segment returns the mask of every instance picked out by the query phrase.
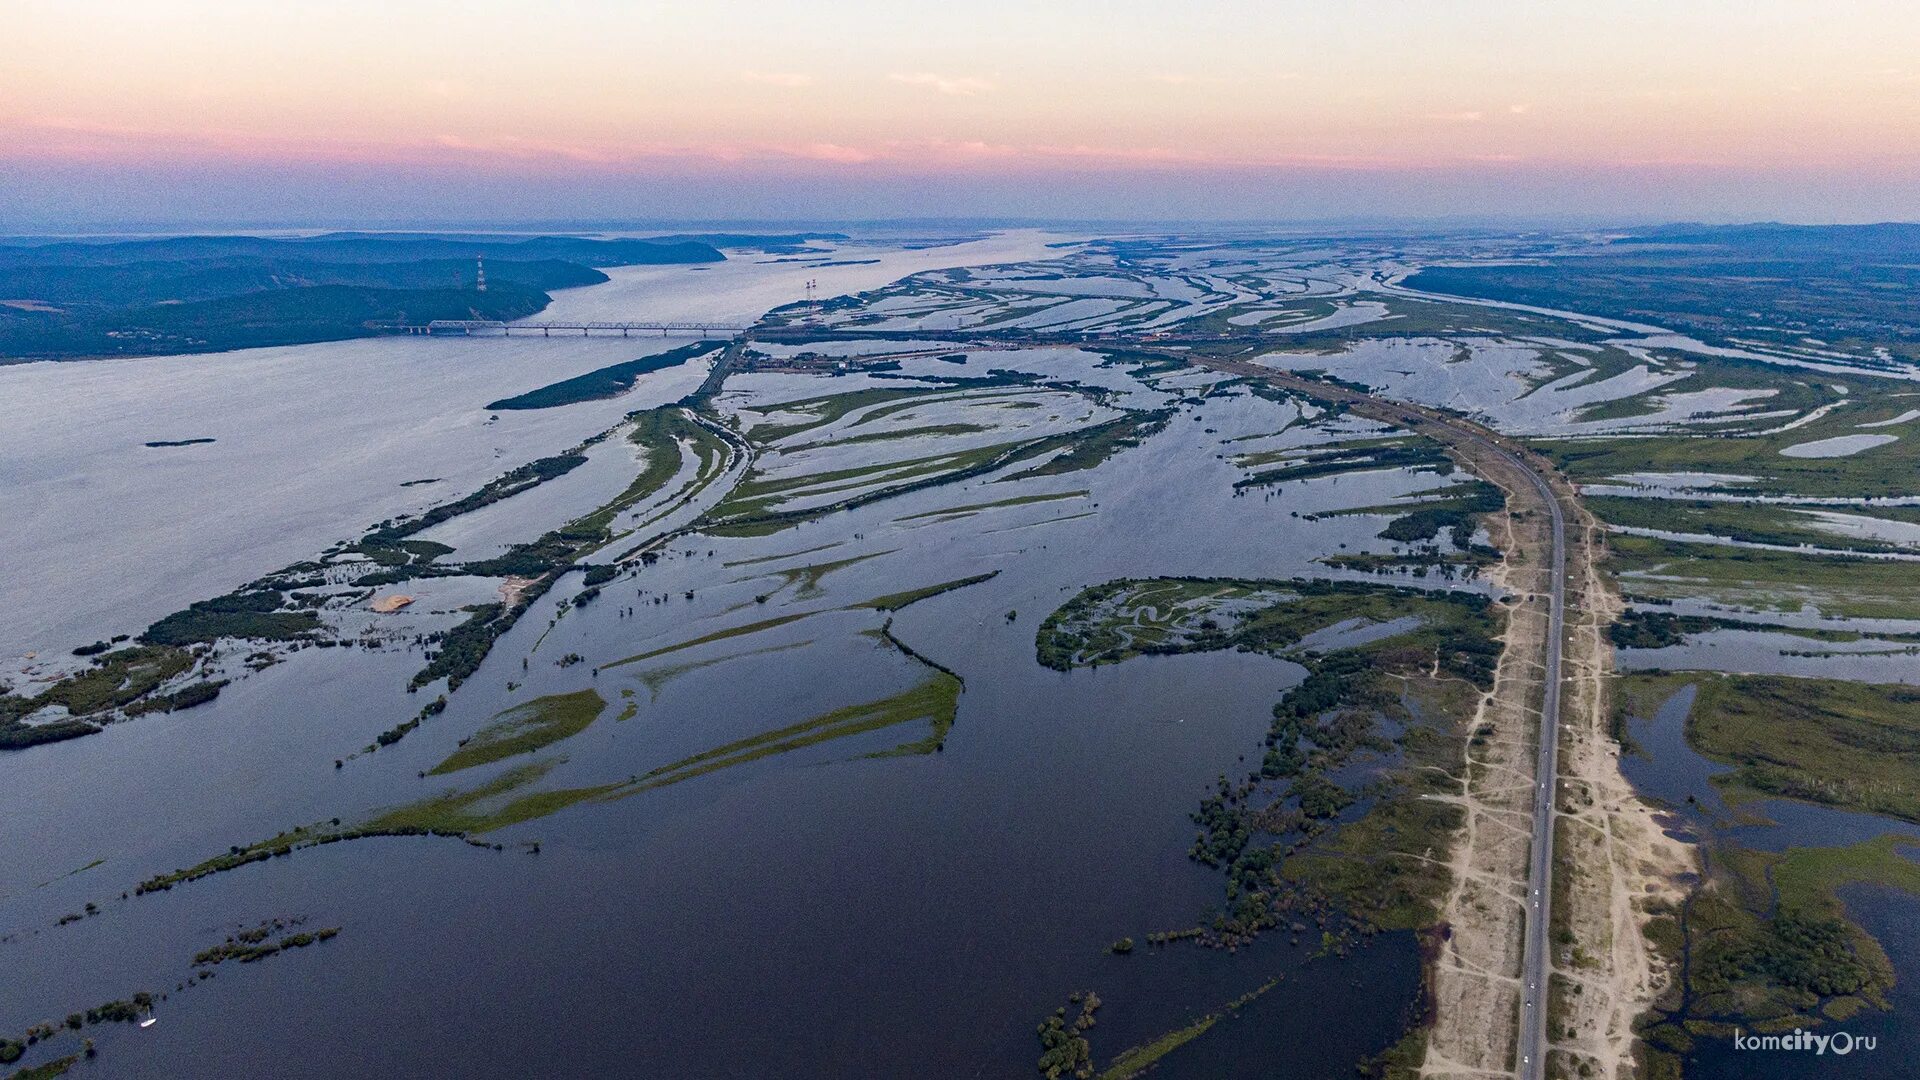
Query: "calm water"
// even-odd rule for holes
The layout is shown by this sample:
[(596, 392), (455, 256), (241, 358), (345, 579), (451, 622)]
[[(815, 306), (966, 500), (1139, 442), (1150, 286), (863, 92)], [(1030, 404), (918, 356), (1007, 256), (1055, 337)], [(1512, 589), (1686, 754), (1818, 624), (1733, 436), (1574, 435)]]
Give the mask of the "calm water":
[[(420, 704), (402, 688), (422, 657), (414, 651), (311, 650), (233, 686), (207, 706), (0, 758), (0, 964), (31, 977), (0, 980), (0, 1031), (185, 979), (192, 954), (238, 928), (280, 916), (343, 929), (334, 941), (220, 973), (164, 1001), (155, 1028), (96, 1028), (102, 1075), (323, 1076), (367, 1074), (721, 1076), (802, 1076), (1027, 1076), (1039, 1052), (1032, 1027), (1072, 992), (1093, 989), (1107, 1002), (1091, 1035), (1101, 1063), (1283, 974), (1277, 989), (1163, 1066), (1165, 1076), (1340, 1076), (1396, 1038), (1419, 981), (1412, 939), (1388, 935), (1347, 961), (1311, 960), (1276, 934), (1237, 954), (1185, 948), (1107, 956), (1111, 940), (1196, 924), (1221, 897), (1221, 877), (1188, 861), (1192, 811), (1215, 778), (1258, 752), (1273, 701), (1302, 674), (1296, 664), (1243, 653), (1141, 658), (1116, 667), (1059, 674), (1033, 661), (1038, 621), (1084, 587), (1117, 577), (1180, 574), (1279, 577), (1324, 572), (1315, 555), (1380, 549), (1378, 517), (1305, 515), (1390, 501), (1440, 481), (1395, 471), (1333, 477), (1236, 499), (1222, 440), (1285, 427), (1292, 409), (1242, 395), (1211, 400), (1097, 470), (998, 488), (982, 480), (902, 496), (759, 539), (689, 539), (549, 627), (559, 588), (510, 632), (446, 711), (393, 748), (331, 767)], [(883, 731), (768, 758), (614, 803), (582, 805), (496, 834), (504, 853), (431, 838), (367, 840), (312, 849), (130, 901), (117, 896), (137, 880), (297, 825), (416, 800), (448, 786), (419, 776), (504, 706), (592, 685), (617, 704), (633, 690), (634, 718), (602, 721), (565, 744), (550, 786), (613, 781), (737, 737), (903, 690), (926, 671), (862, 635), (880, 616), (844, 610), (597, 676), (591, 667), (746, 619), (768, 567), (722, 565), (828, 544), (833, 550), (776, 564), (876, 555), (827, 577), (816, 600), (783, 595), (765, 614), (835, 606), (996, 569), (997, 578), (900, 611), (892, 631), (968, 680), (942, 753), (880, 760), (862, 756), (924, 735), (924, 727)], [(1022, 492), (1087, 489), (1086, 497), (931, 523), (908, 515)], [(1118, 382), (1126, 377), (1070, 350), (1033, 350), (981, 362)], [(519, 509), (529, 518), (570, 512), (575, 498), (562, 488)], [(104, 913), (61, 928), (53, 921), (92, 899)], [(663, 665), (732, 658), (665, 678)], [(741, 390), (797, 383), (772, 375), (741, 381)], [(497, 542), (489, 522), (465, 542)]]
[[(1920, 827), (1886, 818), (1803, 803), (1769, 799), (1743, 803), (1736, 818), (1708, 778), (1730, 770), (1703, 757), (1686, 744), (1683, 727), (1695, 693), (1687, 687), (1662, 704), (1653, 718), (1630, 718), (1630, 733), (1639, 750), (1623, 758), (1623, 770), (1641, 793), (1671, 805), (1689, 830), (1767, 852), (1799, 847), (1852, 845), (1889, 834), (1910, 836), (1920, 843)], [(1823, 1035), (1841, 1031), (1878, 1039), (1876, 1051), (1843, 1055), (1735, 1049), (1730, 1039), (1700, 1039), (1685, 1064), (1686, 1076), (1700, 1080), (1753, 1077), (1796, 1078), (1809, 1076), (1920, 1077), (1920, 1057), (1912, 1044), (1920, 1035), (1914, 1020), (1920, 1013), (1920, 897), (1886, 887), (1850, 885), (1837, 892), (1849, 915), (1882, 943), (1898, 975), (1886, 1011), (1867, 1010), (1843, 1022), (1826, 1023), (1818, 1029)], [(1741, 823), (1756, 815), (1767, 820), (1764, 824)]]
[[(649, 375), (627, 396), (557, 409), (488, 413), (486, 403), (683, 343), (680, 338), (485, 339), (382, 338), (189, 356), (0, 365), (0, 475), (6, 478), (7, 512), (0, 515), (0, 547), (8, 556), (0, 581), (0, 663), (33, 651), (60, 653), (104, 634), (135, 630), (197, 599), (218, 594), (360, 533), (377, 521), (455, 498), (514, 466), (563, 450), (634, 410), (673, 401), (700, 384), (704, 361)], [(1038, 257), (1058, 235), (1023, 230), (972, 243), (915, 250), (883, 245), (855, 248), (877, 265), (812, 267), (744, 255), (717, 265), (613, 268), (608, 284), (560, 292), (541, 318), (750, 321), (773, 307), (803, 298), (806, 280), (817, 279), (823, 295), (869, 288), (922, 269)], [(149, 449), (145, 441), (214, 438), (211, 444)], [(436, 478), (442, 483), (402, 488), (403, 482)]]

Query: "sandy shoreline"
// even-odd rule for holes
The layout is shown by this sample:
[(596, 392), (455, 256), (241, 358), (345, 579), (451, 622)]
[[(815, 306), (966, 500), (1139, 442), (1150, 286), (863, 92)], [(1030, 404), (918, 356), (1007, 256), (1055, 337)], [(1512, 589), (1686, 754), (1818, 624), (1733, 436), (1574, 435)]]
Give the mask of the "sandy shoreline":
[[(1612, 651), (1606, 630), (1621, 609), (1598, 564), (1605, 557), (1601, 529), (1564, 480), (1535, 460), (1568, 517), (1567, 637), (1564, 655), (1549, 989), (1547, 1075), (1622, 1079), (1636, 1075), (1634, 1026), (1673, 977), (1648, 941), (1645, 928), (1661, 907), (1684, 899), (1685, 875), (1697, 869), (1693, 848), (1662, 833), (1651, 807), (1640, 800), (1620, 770), (1619, 747), (1610, 734)], [(1435, 1017), (1420, 1075), (1440, 1079), (1516, 1075), (1528, 854), (1546, 634), (1551, 540), (1546, 509), (1537, 490), (1497, 462), (1473, 461), (1470, 467), (1508, 492), (1508, 510), (1488, 523), (1505, 556), (1492, 579), (1514, 597), (1494, 689), (1484, 696), (1469, 729), (1482, 737), (1466, 751), (1458, 800), (1467, 816), (1449, 858), (1455, 881), (1441, 909), (1447, 933), (1433, 970)]]

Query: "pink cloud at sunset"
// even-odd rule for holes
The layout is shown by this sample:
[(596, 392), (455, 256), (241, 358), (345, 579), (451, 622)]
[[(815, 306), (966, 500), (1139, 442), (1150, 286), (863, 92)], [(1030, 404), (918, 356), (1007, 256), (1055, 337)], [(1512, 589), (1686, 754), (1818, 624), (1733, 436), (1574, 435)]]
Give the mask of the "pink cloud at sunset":
[[(1314, 193), (1315, 174), (1367, 172), (1412, 192), (1435, 174), (1486, 176), (1489, 187), (1444, 211), (1495, 214), (1544, 196), (1552, 211), (1574, 213), (1632, 206), (1637, 175), (1745, 178), (1724, 191), (1733, 202), (1785, 178), (1830, 175), (1850, 192), (1847, 213), (1887, 213), (1904, 202), (1920, 177), (1920, 67), (1907, 44), (1920, 38), (1920, 11), (1884, 0), (1847, 0), (1826, 6), (1626, 2), (1601, 6), (1476, 0), (1441, 5), (1284, 3), (969, 5), (846, 3), (828, 9), (748, 2), (717, 8), (577, 1), (534, 8), (502, 4), (174, 4), (163, 14), (138, 4), (29, 2), (15, 5), (16, 62), (0, 69), (0, 187), (30, 217), (76, 197), (47, 187), (85, 176), (157, 211), (181, 194), (166, 178), (262, 171), (423, 170), (522, 185), (517, 202), (537, 203), (541, 183), (628, 181), (636, 209), (649, 203), (648, 184), (704, 176), (769, 185), (806, 177), (843, 213), (861, 210), (861, 188), (915, 177), (991, 191), (1002, 177), (1138, 176), (1148, 184), (1226, 183), (1241, 193), (1266, 181), (1325, 212), (1346, 212), (1335, 190)], [(1058, 213), (1070, 191), (1042, 200), (985, 199), (996, 213)], [(1269, 212), (1262, 199), (1239, 205), (1223, 188), (1208, 212), (1239, 216)], [(1586, 171), (1595, 190), (1553, 180)]]

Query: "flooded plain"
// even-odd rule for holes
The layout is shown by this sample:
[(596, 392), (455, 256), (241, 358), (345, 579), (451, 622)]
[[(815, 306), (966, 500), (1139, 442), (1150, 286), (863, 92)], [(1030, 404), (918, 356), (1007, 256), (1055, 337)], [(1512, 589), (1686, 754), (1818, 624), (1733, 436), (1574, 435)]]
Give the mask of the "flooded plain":
[[(272, 649), (208, 703), (5, 756), (0, 953), (29, 979), (0, 980), (0, 1016), (9, 1030), (144, 990), (158, 996), (156, 1026), (89, 1028), (112, 1075), (337, 1075), (342, 1071), (735, 1076), (743, 1058), (773, 1075), (1022, 1075), (1034, 1068), (1034, 1023), (1084, 990), (1107, 1001), (1093, 1034), (1101, 1058), (1155, 1039), (1278, 979), (1197, 1055), (1163, 1062), (1164, 1076), (1256, 1075), (1273, 1052), (1335, 1075), (1398, 1039), (1419, 991), (1419, 960), (1410, 934), (1384, 934), (1345, 959), (1274, 934), (1240, 951), (1187, 947), (1110, 954), (1110, 942), (1202, 923), (1219, 903), (1219, 874), (1189, 860), (1190, 814), (1217, 778), (1259, 752), (1274, 700), (1302, 677), (1298, 664), (1239, 651), (1138, 658), (1116, 667), (1054, 672), (1035, 663), (1035, 626), (1080, 589), (1127, 576), (1354, 577), (1318, 561), (1335, 553), (1391, 552), (1377, 508), (1449, 483), (1430, 469), (1381, 468), (1242, 491), (1238, 447), (1310, 448), (1370, 433), (1206, 378), (1128, 372), (1080, 349), (1036, 348), (910, 359), (884, 377), (743, 374), (729, 380), (717, 408), (758, 447), (748, 476), (803, 519), (764, 535), (674, 530), (743, 502), (722, 483), (647, 528), (668, 538), (615, 569), (587, 603), (578, 576), (565, 577), (506, 632), (441, 713), (377, 753), (372, 741), (424, 702), (406, 687), (436, 638), (504, 583), (500, 576), (428, 576), (402, 585), (413, 604), (393, 616), (371, 615), (345, 561), (327, 570), (321, 610), (342, 647)], [(335, 545), (387, 516), (421, 511), (687, 394), (706, 376), (707, 359), (652, 374), (623, 397), (544, 410), (488, 412), (486, 402), (647, 352), (653, 342), (374, 340), (213, 356), (10, 368), (8, 442), (31, 479), (7, 546), (30, 555), (9, 578), (8, 647), (58, 650), (120, 632)], [(539, 757), (538, 789), (564, 808), (484, 832), (484, 845), (448, 837), (380, 836), (313, 847), (133, 896), (136, 884), (294, 828), (321, 829), (516, 774), (521, 757), (442, 777), (443, 765), (509, 709), (584, 690), (607, 702), (595, 722)], [(566, 474), (416, 534), (461, 563), (495, 558), (615, 496), (645, 457), (611, 437)], [(941, 671), (964, 681), (953, 707), (762, 752), (764, 736), (938, 683)], [(1167, 411), (1135, 444), (1059, 472), (982, 457), (1123, 421), (1142, 408)], [(734, 269), (744, 296), (670, 304), (669, 272), (649, 267), (601, 288), (607, 313), (623, 287), (683, 318), (791, 301), (794, 270), (777, 265), (777, 284)], [(267, 920), (339, 934), (259, 963), (194, 964), (195, 954)], [(1038, 237), (890, 255), (920, 264), (1009, 257)], [(807, 399), (878, 394), (825, 423)], [(216, 443), (154, 451), (146, 438), (206, 434)], [(93, 410), (90, 424), (47, 423), (67, 403)], [(701, 471), (690, 444), (667, 492)], [(714, 746), (756, 746), (708, 772)], [(946, 469), (954, 479), (895, 491), (903, 480)], [(1344, 623), (1321, 646), (1372, 640)], [(116, 504), (124, 511), (88, 531), (78, 523)]]
[[(1289, 580), (1486, 594), (1487, 532), (1385, 529), (1476, 497), (1472, 478), (1404, 432), (1180, 363), (1178, 334), (1197, 326), (1259, 335), (1263, 363), (1330, 374), (1588, 452), (1616, 437), (1854, 421), (1839, 406), (1713, 381), (1711, 349), (1627, 324), (1419, 307), (1384, 281), (1404, 255), (1363, 244), (1207, 248), (1020, 231), (919, 243), (885, 238), (829, 243), (802, 257), (735, 251), (721, 265), (616, 268), (609, 283), (562, 293), (540, 319), (762, 322), (769, 339), (647, 374), (626, 394), (535, 410), (488, 409), (489, 403), (682, 343), (642, 338), (376, 339), (205, 356), (0, 367), (0, 456), (15, 503), (0, 530), (9, 558), (0, 639), (14, 685), (36, 688), (85, 663), (68, 652), (261, 579), (314, 627), (285, 639), (206, 641), (194, 661), (224, 680), (214, 699), (0, 756), (0, 965), (32, 976), (0, 981), (0, 1034), (145, 990), (160, 1023), (92, 1026), (102, 1075), (321, 1076), (348, 1073), (739, 1075), (1031, 1076), (1041, 1020), (1096, 991), (1095, 1062), (1198, 1026), (1155, 1070), (1161, 1077), (1340, 1076), (1397, 1042), (1423, 1004), (1415, 935), (1388, 930), (1344, 954), (1307, 922), (1226, 948), (1132, 943), (1222, 922), (1222, 873), (1189, 857), (1202, 800), (1260, 764), (1278, 700), (1307, 676), (1306, 659), (1418, 633), (1420, 617), (1336, 617), (1302, 635), (1299, 655), (1218, 649), (1058, 670), (1039, 659), (1044, 620), (1085, 590), (1124, 578)], [(1911, 620), (1743, 610), (1703, 591), (1661, 609), (1724, 621), (1655, 648), (1622, 648), (1619, 666), (1920, 683)], [(1692, 832), (1761, 851), (1840, 845), (1919, 828), (1782, 799), (1728, 806), (1684, 732), (1685, 692), (1631, 725), (1627, 776)], [(1697, 501), (1763, 480), (1753, 471), (1676, 460), (1585, 476), (1589, 491)], [(1908, 895), (1859, 886), (1845, 897), (1909, 974)], [(406, 550), (372, 527), (448, 505), (533, 462), (552, 474), (405, 535)], [(335, 934), (251, 963), (195, 959), (273, 921)], [(1903, 543), (1912, 525), (1812, 493), (1826, 528)], [(431, 666), (501, 610), (511, 613), (454, 679)], [(1732, 1075), (1746, 1061), (1702, 1048), (1689, 1075)], [(1371, 761), (1330, 774), (1357, 793), (1385, 766)], [(1714, 535), (1620, 527), (1621, 544)], [(1149, 341), (1151, 355), (1062, 334)], [(1350, 824), (1375, 805), (1369, 789), (1335, 819)], [(1781, 546), (1723, 537), (1741, 555)]]

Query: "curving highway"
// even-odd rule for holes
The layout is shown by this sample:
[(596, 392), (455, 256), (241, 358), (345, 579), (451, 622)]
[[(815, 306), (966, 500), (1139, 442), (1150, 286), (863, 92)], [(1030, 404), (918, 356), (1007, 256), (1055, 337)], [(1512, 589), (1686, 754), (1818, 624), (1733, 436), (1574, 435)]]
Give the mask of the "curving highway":
[(1555, 801), (1565, 619), (1566, 531), (1564, 508), (1546, 477), (1499, 435), (1463, 419), (1430, 408), (1389, 401), (1346, 386), (1321, 381), (1243, 361), (1183, 356), (1191, 364), (1235, 375), (1257, 378), (1325, 400), (1339, 401), (1372, 418), (1417, 430), (1450, 445), (1470, 444), (1475, 451), (1495, 457), (1529, 479), (1550, 517), (1552, 537), (1547, 639), (1543, 667), (1543, 690), (1535, 776), (1525, 914), (1521, 1015), (1514, 1064), (1520, 1080), (1545, 1080), (1547, 992), (1551, 964), (1548, 933), (1552, 888)]
[(1544, 477), (1518, 456), (1501, 447), (1500, 452), (1528, 475), (1550, 508), (1552, 527), (1552, 571), (1545, 679), (1536, 770), (1523, 965), (1525, 992), (1518, 1042), (1520, 1080), (1543, 1080), (1545, 1075), (1546, 1027), (1546, 997), (1550, 967), (1548, 932), (1552, 886), (1555, 796), (1559, 734), (1566, 558), (1565, 518), (1560, 502)]

